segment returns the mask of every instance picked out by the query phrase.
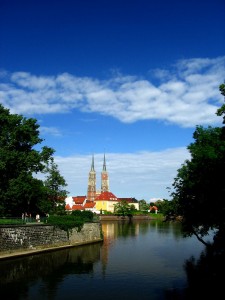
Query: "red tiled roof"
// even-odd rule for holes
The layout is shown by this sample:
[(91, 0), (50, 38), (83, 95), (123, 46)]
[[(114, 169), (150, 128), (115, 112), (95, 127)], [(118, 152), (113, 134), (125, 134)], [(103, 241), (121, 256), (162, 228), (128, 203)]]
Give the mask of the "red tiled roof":
[(88, 201), (84, 206), (84, 208), (94, 208), (96, 203), (92, 201)]
[(158, 210), (157, 206), (150, 206), (150, 210), (155, 209), (153, 210)]
[(75, 204), (83, 204), (84, 200), (85, 202), (86, 196), (75, 196), (77, 197), (72, 197)]
[(84, 207), (81, 205), (73, 205), (72, 208), (72, 210), (84, 210)]
[(103, 192), (99, 195), (96, 197), (95, 201), (100, 201), (104, 200), (111, 201), (109, 200), (113, 201), (117, 201), (117, 198), (113, 193), (105, 191), (106, 192)]
[(132, 198), (118, 198), (118, 200), (119, 202), (124, 201), (128, 202), (129, 203), (135, 203), (138, 201), (136, 199)]
[(71, 207), (68, 203), (65, 207), (66, 210), (71, 210)]

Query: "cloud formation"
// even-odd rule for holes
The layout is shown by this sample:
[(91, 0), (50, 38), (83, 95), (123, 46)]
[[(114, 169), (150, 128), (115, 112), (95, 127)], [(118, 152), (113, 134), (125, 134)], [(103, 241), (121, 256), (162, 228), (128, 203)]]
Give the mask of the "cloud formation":
[(10, 109), (11, 113), (27, 114), (44, 114), (67, 113), (73, 110), (78, 110), (82, 112), (93, 112), (116, 118), (125, 123), (131, 123), (141, 120), (159, 120), (166, 123), (176, 124), (182, 127), (195, 127), (196, 125), (215, 124), (219, 121), (215, 113), (218, 107), (220, 107), (223, 100), (219, 91), (219, 86), (225, 77), (225, 56), (212, 59), (202, 58), (180, 60), (169, 70), (164, 70), (160, 69), (154, 71), (155, 76), (154, 80), (145, 79), (134, 76), (125, 76), (118, 74), (106, 80), (100, 80), (95, 78), (83, 77), (79, 77), (66, 73), (60, 74), (56, 76), (38, 76), (25, 72), (17, 72), (10, 74), (3, 72), (0, 75), (0, 102), (6, 107)]

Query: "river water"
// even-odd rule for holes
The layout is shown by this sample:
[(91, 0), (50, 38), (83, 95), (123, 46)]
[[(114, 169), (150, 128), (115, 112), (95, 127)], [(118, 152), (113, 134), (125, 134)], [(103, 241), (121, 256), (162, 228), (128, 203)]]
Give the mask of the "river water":
[[(103, 242), (40, 254), (0, 261), (0, 287), (1, 299), (20, 299), (43, 300), (47, 299), (56, 300), (83, 299), (114, 300), (127, 299), (131, 300), (142, 299), (178, 299), (179, 294), (181, 299), (182, 290), (188, 285), (184, 268), (184, 262), (192, 256), (198, 258), (204, 247), (195, 237), (183, 238), (180, 229), (180, 225), (175, 223), (168, 223), (152, 220), (127, 222), (102, 221), (102, 227), (104, 235), (104, 242)], [(6, 298), (1, 296), (6, 294)]]

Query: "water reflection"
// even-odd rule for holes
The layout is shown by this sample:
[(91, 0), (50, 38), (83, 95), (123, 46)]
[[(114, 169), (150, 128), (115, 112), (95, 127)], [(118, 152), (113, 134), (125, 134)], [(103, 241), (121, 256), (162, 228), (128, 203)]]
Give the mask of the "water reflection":
[(50, 286), (53, 291), (67, 274), (85, 274), (92, 273), (94, 263), (100, 259), (100, 253), (101, 243), (91, 244), (91, 245), (54, 251), (47, 253), (32, 255), (25, 257), (6, 260), (0, 262), (0, 284), (1, 292), (4, 291), (12, 297), (9, 299), (16, 299), (20, 296), (25, 297), (30, 284), (37, 280), (42, 281), (42, 285)]
[[(188, 284), (194, 275), (190, 272), (193, 261), (185, 266), (189, 276), (187, 283), (184, 262), (191, 257), (198, 259), (204, 247), (194, 238), (183, 239), (179, 224), (156, 221), (143, 220), (130, 222), (126, 221), (115, 222), (107, 221), (102, 221), (102, 228), (104, 235), (104, 242), (82, 246), (19, 258), (0, 261), (0, 292), (8, 295), (10, 299), (62, 299), (85, 299), (89, 297), (93, 299), (131, 299), (184, 299), (183, 292), (187, 290)], [(191, 294), (191, 289), (184, 298)]]
[(160, 235), (166, 235), (171, 234), (177, 238), (183, 238), (180, 229), (180, 223), (168, 223), (157, 220), (135, 220), (133, 221), (113, 221), (115, 222), (107, 221), (102, 221), (102, 228), (104, 235), (104, 240), (107, 239), (113, 240), (119, 238), (129, 238), (137, 236), (140, 234), (143, 235), (148, 234), (151, 230), (151, 234), (156, 233)]

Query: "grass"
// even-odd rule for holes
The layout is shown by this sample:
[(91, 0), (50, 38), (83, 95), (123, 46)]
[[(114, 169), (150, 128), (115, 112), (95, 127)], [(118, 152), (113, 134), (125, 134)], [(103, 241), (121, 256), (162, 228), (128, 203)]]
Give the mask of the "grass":
[(23, 220), (19, 218), (0, 218), (0, 225), (20, 225), (25, 224), (24, 220)]

